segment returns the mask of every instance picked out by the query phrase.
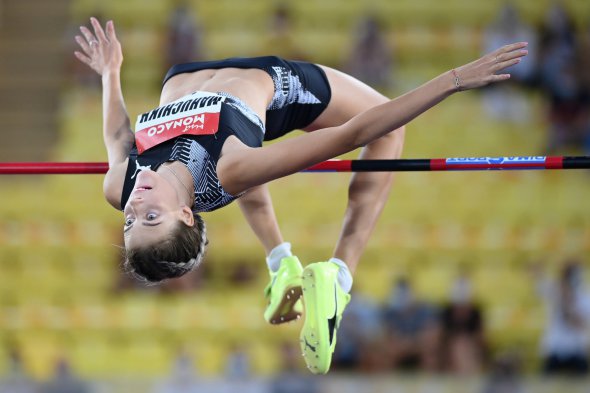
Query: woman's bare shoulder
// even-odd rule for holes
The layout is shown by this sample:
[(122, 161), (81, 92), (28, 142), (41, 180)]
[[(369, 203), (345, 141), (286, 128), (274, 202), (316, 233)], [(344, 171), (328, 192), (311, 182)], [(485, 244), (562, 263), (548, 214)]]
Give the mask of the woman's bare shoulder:
[(121, 197), (126, 173), (128, 164), (128, 158), (124, 161), (116, 164), (107, 171), (103, 183), (103, 192), (106, 199), (114, 208), (121, 210)]

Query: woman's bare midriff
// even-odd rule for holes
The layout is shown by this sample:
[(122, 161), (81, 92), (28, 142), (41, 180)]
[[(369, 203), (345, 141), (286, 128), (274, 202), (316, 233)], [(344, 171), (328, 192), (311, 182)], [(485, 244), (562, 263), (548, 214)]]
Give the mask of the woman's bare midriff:
[(224, 92), (232, 95), (242, 100), (260, 116), (264, 121), (266, 109), (274, 94), (274, 83), (269, 74), (264, 71), (256, 69), (223, 68), (202, 70), (190, 73), (181, 73), (169, 79), (163, 87), (160, 99), (160, 105), (168, 103), (188, 94), (198, 91), (214, 92)]

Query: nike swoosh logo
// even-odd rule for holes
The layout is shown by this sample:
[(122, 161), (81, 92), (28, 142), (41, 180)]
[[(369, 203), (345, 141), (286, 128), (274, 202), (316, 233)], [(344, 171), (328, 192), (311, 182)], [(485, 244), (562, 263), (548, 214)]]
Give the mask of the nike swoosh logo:
[(332, 345), (332, 340), (333, 342), (334, 335), (336, 328), (336, 321), (338, 308), (337, 295), (337, 290), (336, 285), (338, 285), (337, 281), (334, 285), (335, 303), (335, 307), (334, 316), (328, 319), (329, 339), (330, 345)]
[(270, 286), (272, 288), (274, 285), (277, 279), (278, 274), (277, 274), (273, 276), (272, 279)]
[(272, 277), (271, 283), (265, 288), (265, 297), (268, 298), (269, 303), (270, 305), (270, 301), (272, 292), (272, 288), (273, 288), (277, 278), (277, 274)]
[(306, 338), (304, 337), (305, 346), (310, 348), (315, 354), (316, 351), (316, 347), (309, 344)]

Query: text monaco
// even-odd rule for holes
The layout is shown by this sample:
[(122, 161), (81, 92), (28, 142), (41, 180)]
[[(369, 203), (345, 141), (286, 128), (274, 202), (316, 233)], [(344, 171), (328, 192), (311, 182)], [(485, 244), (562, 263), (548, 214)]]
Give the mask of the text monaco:
[(177, 102), (157, 108), (149, 112), (142, 114), (139, 123), (158, 119), (167, 116), (179, 113), (209, 106), (217, 105), (225, 97), (214, 96), (210, 97), (201, 97), (184, 101)]

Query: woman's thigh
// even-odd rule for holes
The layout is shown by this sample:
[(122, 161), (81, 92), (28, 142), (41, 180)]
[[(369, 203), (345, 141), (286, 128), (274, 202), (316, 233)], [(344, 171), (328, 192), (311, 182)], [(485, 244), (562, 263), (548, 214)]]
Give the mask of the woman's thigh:
[(346, 122), (355, 116), (371, 108), (384, 103), (388, 101), (389, 99), (366, 84), (351, 76), (337, 70), (324, 66), (320, 66), (326, 74), (331, 88), (331, 98), (328, 105), (321, 115), (305, 128), (305, 131), (311, 131), (323, 128), (337, 126)]

